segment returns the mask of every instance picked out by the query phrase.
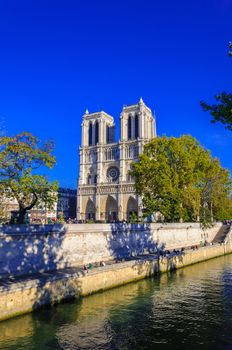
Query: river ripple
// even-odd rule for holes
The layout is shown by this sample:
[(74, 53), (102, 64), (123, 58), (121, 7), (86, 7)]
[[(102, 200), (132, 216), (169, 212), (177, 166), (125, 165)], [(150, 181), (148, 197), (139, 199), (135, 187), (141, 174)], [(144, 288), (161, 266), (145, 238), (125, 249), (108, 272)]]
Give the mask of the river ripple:
[(232, 349), (232, 255), (229, 255), (185, 268), (169, 274), (163, 274), (159, 277), (144, 280), (87, 297), (80, 300), (71, 302), (6, 321), (0, 323), (0, 349), (9, 350), (30, 350), (63, 349), (67, 350), (90, 349), (120, 349), (124, 350), (134, 349)]

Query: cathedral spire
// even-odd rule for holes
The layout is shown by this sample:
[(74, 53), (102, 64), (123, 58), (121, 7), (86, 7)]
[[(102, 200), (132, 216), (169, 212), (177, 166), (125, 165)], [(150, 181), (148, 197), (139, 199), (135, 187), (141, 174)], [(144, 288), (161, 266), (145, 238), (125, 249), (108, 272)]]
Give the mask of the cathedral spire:
[(89, 114), (88, 108), (87, 110), (86, 108), (85, 114)]
[(139, 104), (143, 104), (144, 102), (142, 98), (143, 97), (140, 97)]

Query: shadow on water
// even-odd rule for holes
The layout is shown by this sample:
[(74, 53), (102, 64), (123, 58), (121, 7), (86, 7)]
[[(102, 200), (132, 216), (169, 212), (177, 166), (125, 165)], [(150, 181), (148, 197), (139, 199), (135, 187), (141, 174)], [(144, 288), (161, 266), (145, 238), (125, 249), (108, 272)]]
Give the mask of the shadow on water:
[(229, 349), (232, 344), (231, 330), (232, 324), (232, 303), (229, 291), (232, 287), (232, 256), (226, 256), (170, 273), (163, 274), (156, 278), (144, 280), (87, 297), (80, 300), (61, 305), (54, 308), (41, 310), (36, 313), (27, 315), (0, 323), (0, 349), (8, 350), (51, 349), (152, 349), (157, 347), (162, 349), (186, 349), (186, 345), (191, 349), (197, 349), (202, 346), (206, 349)]
[(0, 324), (0, 349), (3, 344), (10, 344), (11, 349), (19, 349), (19, 345), (26, 349), (27, 343), (36, 344), (36, 349), (46, 349), (53, 345), (55, 349), (63, 349), (66, 345), (69, 349), (70, 344), (77, 346), (78, 350), (82, 345), (85, 349), (86, 345), (94, 341), (94, 337), (99, 338), (100, 343), (108, 341), (105, 332), (105, 325), (107, 320), (110, 316), (111, 311), (121, 307), (127, 308), (132, 304), (134, 300), (140, 293), (145, 293), (148, 289), (147, 285), (135, 284), (128, 285), (92, 295), (78, 300), (63, 304), (60, 304), (53, 308), (42, 309), (34, 313), (5, 321)]

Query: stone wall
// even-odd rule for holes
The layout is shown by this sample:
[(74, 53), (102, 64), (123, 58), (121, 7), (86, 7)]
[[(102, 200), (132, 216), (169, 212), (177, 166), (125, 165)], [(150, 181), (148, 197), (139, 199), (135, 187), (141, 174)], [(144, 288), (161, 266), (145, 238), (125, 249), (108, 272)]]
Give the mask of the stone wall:
[(86, 295), (141, 279), (161, 272), (165, 272), (203, 261), (232, 252), (231, 232), (223, 244), (217, 244), (200, 248), (197, 250), (187, 250), (181, 254), (172, 254), (166, 257), (155, 258), (151, 256), (146, 258), (132, 260), (102, 267), (95, 268), (87, 273), (77, 269), (76, 271), (63, 273), (55, 272), (46, 275), (38, 276), (32, 276), (31, 278), (23, 279), (14, 282), (10, 281), (4, 283), (0, 288), (0, 320), (6, 319), (14, 316), (32, 311), (44, 305), (53, 304), (62, 300)]
[(20, 226), (0, 226), (0, 278), (12, 276), (17, 276), (39, 272), (57, 270), (62, 268), (79, 266), (85, 263), (104, 261), (138, 255), (144, 252), (154, 252), (158, 246), (161, 249), (170, 249), (190, 246), (198, 244), (205, 241), (211, 242), (222, 225), (218, 224), (204, 233), (200, 228), (199, 224), (184, 224), (155, 224), (139, 225), (117, 224), (80, 224), (72, 225)]

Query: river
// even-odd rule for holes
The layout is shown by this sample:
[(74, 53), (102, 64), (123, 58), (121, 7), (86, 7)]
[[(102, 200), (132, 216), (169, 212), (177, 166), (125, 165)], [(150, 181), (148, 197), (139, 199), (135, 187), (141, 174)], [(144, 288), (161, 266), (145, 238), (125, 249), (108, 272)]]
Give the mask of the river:
[(232, 254), (188, 267), (157, 277), (140, 281), (70, 302), (5, 321), (0, 323), (0, 350), (32, 350), (63, 349), (67, 350), (90, 349), (120, 349), (124, 350), (131, 349), (135, 350), (140, 349), (232, 349)]

